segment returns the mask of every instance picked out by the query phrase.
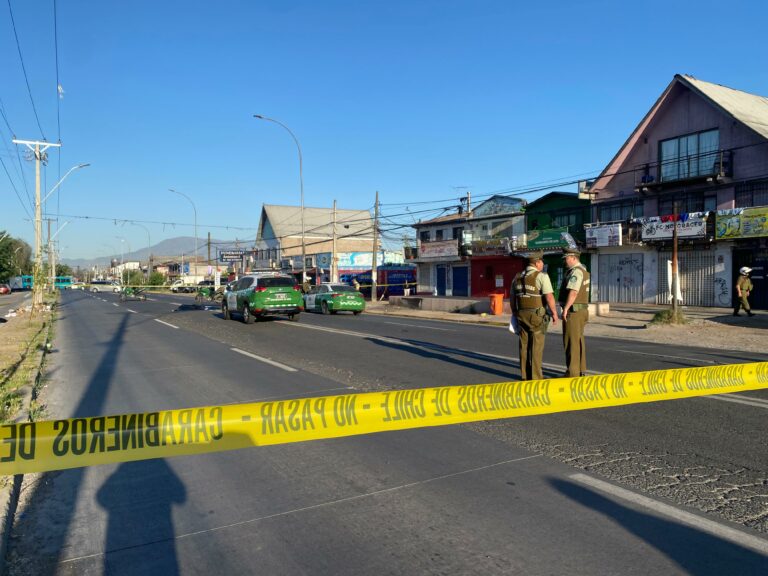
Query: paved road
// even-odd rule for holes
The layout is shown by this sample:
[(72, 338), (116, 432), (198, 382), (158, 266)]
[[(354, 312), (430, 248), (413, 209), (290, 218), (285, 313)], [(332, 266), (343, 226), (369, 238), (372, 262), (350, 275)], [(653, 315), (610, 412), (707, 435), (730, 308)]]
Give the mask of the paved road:
[[(743, 524), (765, 512), (765, 497), (747, 498), (737, 489), (714, 493), (732, 505), (706, 514), (696, 509), (697, 499), (675, 506), (694, 482), (709, 487), (713, 468), (723, 477), (732, 469), (742, 492), (750, 490), (749, 475), (766, 478), (764, 417), (768, 402), (765, 393), (752, 393), (748, 404), (700, 399), (481, 424), (417, 430), (207, 455), (74, 470), (27, 478), (27, 508), (16, 524), (11, 574), (56, 573), (271, 574), (449, 573), (506, 574), (679, 574), (765, 573), (768, 566), (768, 543), (760, 533), (722, 520), (736, 509)], [(501, 329), (386, 317), (302, 314), (300, 322), (268, 321), (251, 325), (223, 321), (216, 310), (193, 310), (189, 296), (157, 296), (153, 301), (121, 303), (111, 294), (64, 293), (46, 398), (51, 412), (57, 416), (92, 415), (339, 393), (343, 391), (501, 381), (516, 377), (517, 370), (508, 335)], [(593, 370), (612, 371), (755, 360), (688, 348), (673, 350), (644, 347), (640, 356), (623, 342), (591, 342)], [(629, 491), (643, 475), (650, 480), (665, 474), (669, 501), (657, 498), (660, 485)], [(553, 373), (561, 369), (555, 339), (546, 358)]]

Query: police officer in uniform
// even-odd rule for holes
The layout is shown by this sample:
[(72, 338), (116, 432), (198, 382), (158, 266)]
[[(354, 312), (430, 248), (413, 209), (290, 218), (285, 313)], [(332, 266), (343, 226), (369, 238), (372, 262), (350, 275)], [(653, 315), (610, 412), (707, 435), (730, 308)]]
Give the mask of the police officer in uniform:
[(559, 291), (559, 302), (562, 308), (563, 332), (563, 339), (567, 368), (564, 377), (577, 377), (586, 375), (586, 351), (584, 335), (584, 330), (589, 318), (588, 304), (590, 280), (590, 274), (580, 262), (580, 253), (576, 250), (565, 250), (563, 257), (567, 268)]
[(748, 301), (748, 297), (753, 289), (753, 285), (749, 275), (753, 269), (745, 266), (739, 269), (740, 274), (736, 284), (736, 298), (733, 316), (740, 316), (739, 312), (742, 306), (749, 316), (754, 316)]
[[(543, 380), (542, 361), (545, 338), (550, 318), (555, 325), (558, 319), (551, 282), (547, 274), (543, 272), (543, 253), (535, 252), (528, 257), (528, 264), (525, 270), (517, 274), (512, 283), (510, 303), (513, 315), (517, 318), (519, 329), (519, 352), (522, 380)], [(549, 307), (550, 315), (546, 314)]]

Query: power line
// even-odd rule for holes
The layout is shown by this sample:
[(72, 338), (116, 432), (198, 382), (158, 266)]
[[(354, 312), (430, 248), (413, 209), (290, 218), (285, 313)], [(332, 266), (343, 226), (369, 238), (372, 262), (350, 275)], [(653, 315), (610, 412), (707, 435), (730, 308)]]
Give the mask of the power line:
[(33, 97), (23, 58), (19, 40), (12, 9), (11, 0), (7, 0), (13, 30), (21, 65), (23, 72), (30, 100), (40, 133), (45, 141), (45, 135), (41, 125)]
[(32, 217), (29, 211), (23, 201), (9, 173), (4, 161), (0, 157), (0, 164), (2, 164), (4, 170), (18, 199), (25, 211), (30, 220)]
[[(194, 224), (175, 222), (154, 221), (135, 219), (131, 219), (120, 217), (107, 217), (83, 215), (59, 214), (59, 217), (68, 218), (88, 220), (108, 221), (112, 221), (117, 225), (118, 223), (123, 224), (139, 223), (148, 224), (156, 224), (166, 226), (194, 226)], [(224, 225), (198, 224), (198, 226), (210, 228), (247, 231), (253, 231), (258, 228), (252, 227), (243, 227)], [(53, 215), (46, 214), (47, 217), (53, 217)]]

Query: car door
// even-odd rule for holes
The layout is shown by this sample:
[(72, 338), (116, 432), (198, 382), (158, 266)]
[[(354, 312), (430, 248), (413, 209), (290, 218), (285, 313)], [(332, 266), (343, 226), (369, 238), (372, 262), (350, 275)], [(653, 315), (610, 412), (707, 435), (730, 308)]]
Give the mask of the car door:
[(238, 312), (242, 312), (244, 308), (248, 303), (250, 293), (251, 293), (255, 278), (251, 277), (244, 277), (238, 282), (237, 299), (237, 308)]
[(237, 311), (237, 295), (241, 280), (238, 280), (229, 287), (231, 288), (227, 291), (226, 296), (227, 307), (232, 311)]
[(310, 290), (305, 296), (305, 309), (308, 310), (314, 309), (315, 305), (315, 301), (317, 296), (318, 290), (318, 286), (313, 286)]

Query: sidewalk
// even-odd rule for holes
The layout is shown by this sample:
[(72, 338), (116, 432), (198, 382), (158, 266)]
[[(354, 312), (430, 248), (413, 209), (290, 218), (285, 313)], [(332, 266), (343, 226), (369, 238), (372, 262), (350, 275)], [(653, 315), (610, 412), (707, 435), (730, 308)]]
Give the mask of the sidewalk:
[[(601, 316), (591, 314), (585, 333), (587, 337), (603, 337), (669, 344), (677, 346), (681, 345), (748, 352), (768, 353), (768, 312), (757, 311), (755, 317), (748, 317), (743, 313), (738, 317), (733, 317), (731, 308), (683, 308), (683, 313), (689, 322), (684, 325), (650, 325), (654, 313), (669, 308), (665, 306), (623, 304), (611, 304), (609, 314)], [(506, 327), (510, 319), (510, 313), (494, 316), (487, 314), (467, 314), (406, 308), (382, 302), (367, 303), (366, 313), (437, 320), (444, 321)], [(561, 323), (550, 327), (550, 333), (561, 334)]]

